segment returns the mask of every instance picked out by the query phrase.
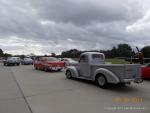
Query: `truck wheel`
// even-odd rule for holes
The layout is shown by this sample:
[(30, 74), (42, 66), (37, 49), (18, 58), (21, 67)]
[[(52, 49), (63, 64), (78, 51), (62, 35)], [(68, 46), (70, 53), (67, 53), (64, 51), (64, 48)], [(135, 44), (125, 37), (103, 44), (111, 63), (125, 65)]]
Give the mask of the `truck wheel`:
[(107, 88), (107, 81), (104, 75), (99, 75), (98, 77), (97, 75), (96, 81), (100, 88)]
[(66, 72), (66, 77), (67, 79), (71, 79), (72, 77), (71, 72), (69, 71)]

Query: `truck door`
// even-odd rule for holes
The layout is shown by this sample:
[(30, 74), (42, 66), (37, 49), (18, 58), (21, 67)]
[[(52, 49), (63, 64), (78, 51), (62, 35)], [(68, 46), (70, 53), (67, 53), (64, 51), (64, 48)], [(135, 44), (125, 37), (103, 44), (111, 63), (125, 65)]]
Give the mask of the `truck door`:
[(88, 60), (88, 56), (87, 55), (83, 55), (80, 57), (79, 70), (80, 76), (89, 77), (90, 77), (90, 68)]

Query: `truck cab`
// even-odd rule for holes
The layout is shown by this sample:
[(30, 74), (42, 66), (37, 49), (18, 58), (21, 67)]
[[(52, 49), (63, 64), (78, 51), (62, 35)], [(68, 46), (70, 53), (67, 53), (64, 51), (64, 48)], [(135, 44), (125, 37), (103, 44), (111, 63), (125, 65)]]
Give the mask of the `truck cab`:
[(77, 67), (78, 70), (80, 75), (82, 76), (89, 77), (91, 76), (91, 66), (103, 64), (105, 64), (105, 55), (103, 53), (91, 52), (85, 52), (87, 53), (83, 53), (80, 57), (79, 61), (79, 65)]
[(129, 84), (132, 82), (140, 83), (142, 82), (141, 75), (141, 65), (137, 64), (105, 64), (105, 56), (103, 53), (95, 52), (84, 52), (86, 53), (82, 53), (79, 60), (79, 64), (75, 66), (68, 66), (66, 70), (66, 77), (68, 78), (72, 78), (72, 77), (76, 78), (89, 80), (96, 81), (100, 87), (104, 88), (105, 87), (110, 83), (117, 84), (121, 83), (122, 84)]

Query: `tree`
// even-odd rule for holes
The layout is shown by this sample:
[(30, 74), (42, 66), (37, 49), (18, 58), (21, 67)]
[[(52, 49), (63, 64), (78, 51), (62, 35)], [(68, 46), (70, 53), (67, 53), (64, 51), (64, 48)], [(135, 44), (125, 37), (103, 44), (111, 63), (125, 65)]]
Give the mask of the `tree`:
[(150, 58), (150, 46), (146, 46), (142, 48), (141, 51), (143, 54), (145, 58)]
[(20, 55), (20, 58), (23, 59), (27, 56), (24, 55)]
[(3, 57), (8, 58), (6, 57), (11, 57), (13, 55), (6, 53), (4, 53)]
[(114, 46), (110, 52), (111, 52), (110, 56), (111, 58), (115, 57), (119, 57), (119, 55), (117, 51), (118, 51), (116, 47)]
[[(106, 58), (122, 57), (130, 57), (134, 54), (133, 53), (131, 46), (127, 44), (119, 44), (116, 48), (115, 45), (112, 49), (108, 50), (93, 50), (89, 51), (90, 52), (99, 52), (104, 53)], [(61, 53), (61, 57), (75, 58), (79, 58), (80, 54), (84, 52), (88, 52), (88, 51), (80, 51), (76, 49), (70, 49), (72, 50), (64, 51)]]
[(82, 52), (76, 49), (72, 49), (68, 51), (63, 51), (61, 54), (62, 57), (71, 58), (79, 58), (79, 57), (81, 53)]
[(51, 53), (52, 58), (53, 57), (56, 57), (56, 54), (55, 53)]
[(0, 49), (0, 57), (3, 57), (4, 54), (2, 49)]
[(118, 55), (119, 53), (119, 57), (131, 57), (132, 55), (132, 49), (130, 45), (126, 44), (119, 44), (117, 50)]

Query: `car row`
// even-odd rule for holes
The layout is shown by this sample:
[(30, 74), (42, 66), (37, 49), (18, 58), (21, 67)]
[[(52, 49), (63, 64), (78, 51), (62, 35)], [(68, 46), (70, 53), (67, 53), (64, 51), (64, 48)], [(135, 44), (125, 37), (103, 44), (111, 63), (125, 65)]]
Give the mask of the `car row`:
[[(13, 65), (21, 65), (19, 64), (26, 65), (33, 65), (33, 64), (35, 60), (35, 64), (36, 66), (36, 62), (40, 61), (40, 63), (44, 60), (40, 60), (42, 59), (46, 60), (46, 59), (51, 61), (55, 60), (53, 61), (60, 61), (65, 63), (65, 66), (74, 66), (78, 64), (78, 62), (70, 58), (57, 58), (53, 57), (47, 58), (49, 57), (45, 58), (47, 57), (43, 58), (45, 57), (35, 57), (35, 58), (33, 61), (30, 57), (26, 57), (22, 59), (19, 58), (21, 57), (8, 57), (8, 58), (2, 61), (5, 66), (8, 65), (6, 66)], [(45, 63), (45, 62), (46, 61), (42, 62)]]
[[(67, 76), (70, 76), (78, 78), (93, 80), (99, 81), (102, 80), (109, 83), (115, 83), (118, 81), (115, 76), (120, 76), (118, 77), (121, 83), (129, 83), (132, 81), (136, 81), (135, 79), (139, 78), (139, 73), (141, 73), (142, 80), (143, 79), (150, 79), (150, 63), (144, 66), (127, 64), (122, 64), (117, 65), (111, 64), (105, 64), (105, 58), (104, 54), (95, 52), (84, 52), (86, 53), (82, 54), (81, 55), (79, 62), (76, 61), (70, 58), (63, 58), (47, 57), (44, 56), (40, 57), (35, 57), (35, 59), (33, 60), (29, 57), (28, 57), (21, 59), (18, 57), (9, 57), (5, 60), (3, 60), (4, 67), (5, 66), (15, 65), (19, 66), (20, 64), (25, 65), (34, 65), (35, 69), (39, 70), (50, 71), (48, 70), (61, 71), (62, 69), (66, 69), (66, 75), (68, 79), (69, 77)], [(99, 75), (103, 75), (102, 78), (93, 78), (94, 73), (98, 73), (96, 70), (98, 69), (102, 71)], [(110, 76), (109, 74), (111, 73), (112, 75)], [(126, 80), (121, 80), (124, 79)]]
[(26, 58), (20, 59), (20, 57), (9, 57), (5, 60), (3, 60), (4, 67), (5, 66), (15, 65), (19, 66), (20, 64), (25, 65), (29, 65), (33, 64), (33, 60), (30, 58)]

